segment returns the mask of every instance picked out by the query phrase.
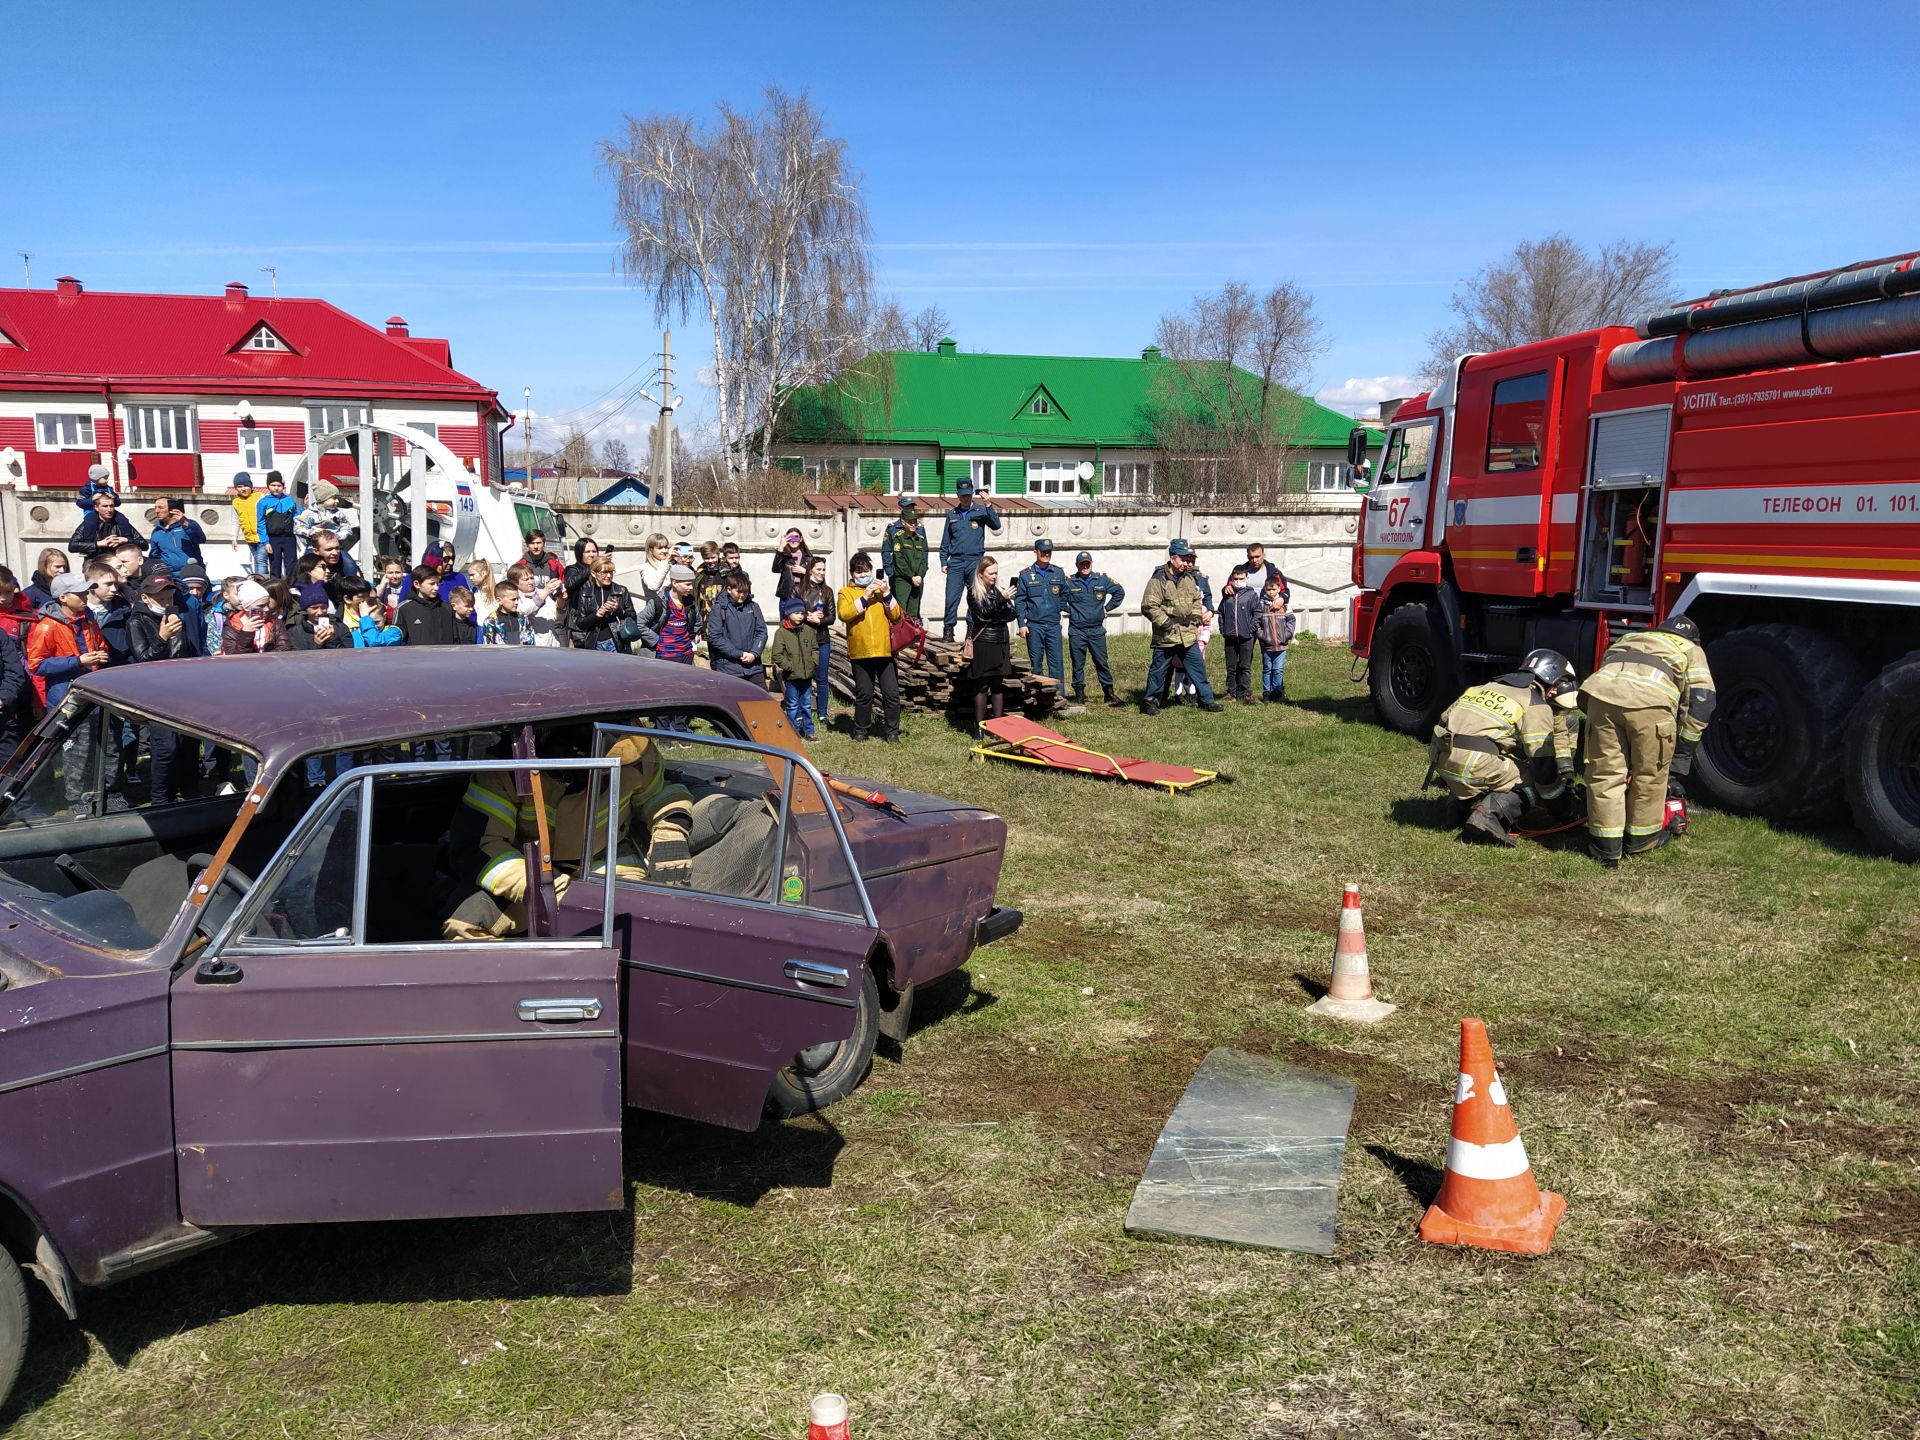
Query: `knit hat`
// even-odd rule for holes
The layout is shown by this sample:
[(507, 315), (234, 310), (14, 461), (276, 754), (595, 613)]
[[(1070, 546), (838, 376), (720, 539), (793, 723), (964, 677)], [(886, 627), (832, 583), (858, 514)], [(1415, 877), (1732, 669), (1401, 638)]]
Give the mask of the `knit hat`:
[(324, 585), (317, 583), (306, 583), (293, 588), (301, 608), (305, 608), (317, 605), (331, 605), (331, 599)]
[(671, 565), (668, 573), (670, 581), (686, 581), (690, 582), (696, 580), (696, 573), (691, 567), (679, 564)]
[(803, 615), (807, 608), (804, 600), (796, 596), (781, 601), (779, 613), (782, 619), (792, 615)]
[(312, 489), (311, 498), (316, 505), (323, 505), (334, 499), (339, 498), (341, 492), (337, 486), (326, 479), (322, 479), (315, 481)]
[(50, 588), (51, 595), (57, 599), (69, 594), (86, 594), (90, 589), (89, 583), (83, 576), (72, 573), (63, 573), (53, 579)]
[(233, 478), (233, 487), (245, 487), (251, 489), (253, 484), (250, 474), (244, 471), (239, 471)]
[(196, 581), (211, 585), (209, 574), (204, 565), (199, 562), (189, 561), (180, 568), (178, 580), (183, 585)]
[(245, 580), (237, 587), (234, 599), (235, 606), (244, 609), (250, 608), (266, 603), (270, 600), (270, 595), (264, 586), (254, 580)]
[(106, 465), (98, 463), (90, 465), (87, 474), (89, 481), (97, 484), (108, 479), (112, 473)]

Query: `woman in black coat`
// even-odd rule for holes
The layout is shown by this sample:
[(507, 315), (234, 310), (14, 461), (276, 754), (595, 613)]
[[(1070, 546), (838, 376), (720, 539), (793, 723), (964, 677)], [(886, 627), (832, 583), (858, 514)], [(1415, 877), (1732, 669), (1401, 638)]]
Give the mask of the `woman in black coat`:
[(631, 655), (634, 642), (621, 634), (623, 628), (631, 635), (637, 628), (636, 614), (629, 590), (614, 581), (614, 562), (602, 554), (591, 563), (587, 574), (569, 596), (567, 627), (574, 647)]
[(772, 570), (776, 577), (776, 599), (782, 601), (800, 594), (805, 584), (813, 558), (801, 532), (791, 528), (786, 534), (782, 546), (773, 557)]
[(983, 725), (990, 706), (993, 719), (1004, 716), (1006, 680), (1013, 672), (1009, 624), (1016, 618), (1011, 589), (999, 590), (997, 561), (985, 556), (976, 567), (967, 589), (968, 637), (965, 648), (969, 663), (969, 673), (975, 681), (974, 708), (977, 732)]

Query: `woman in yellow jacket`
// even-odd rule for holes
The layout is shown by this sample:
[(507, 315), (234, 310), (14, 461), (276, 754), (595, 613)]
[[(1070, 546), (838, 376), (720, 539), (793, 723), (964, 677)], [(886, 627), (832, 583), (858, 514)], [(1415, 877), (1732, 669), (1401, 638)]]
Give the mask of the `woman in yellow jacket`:
[(846, 625), (848, 654), (855, 687), (853, 739), (867, 740), (872, 717), (872, 704), (876, 687), (882, 700), (885, 741), (899, 741), (900, 702), (897, 671), (892, 651), (891, 626), (905, 614), (899, 602), (892, 597), (886, 576), (875, 573), (872, 557), (865, 551), (855, 552), (850, 564), (850, 583), (838, 590), (837, 607), (839, 618)]

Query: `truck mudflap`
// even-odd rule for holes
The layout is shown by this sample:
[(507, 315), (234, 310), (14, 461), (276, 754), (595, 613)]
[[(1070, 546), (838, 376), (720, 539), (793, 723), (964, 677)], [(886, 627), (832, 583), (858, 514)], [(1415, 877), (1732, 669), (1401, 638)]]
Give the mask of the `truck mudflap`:
[(1024, 918), (1023, 912), (1017, 908), (995, 905), (976, 926), (975, 947), (986, 945), (1015, 933), (1022, 925)]

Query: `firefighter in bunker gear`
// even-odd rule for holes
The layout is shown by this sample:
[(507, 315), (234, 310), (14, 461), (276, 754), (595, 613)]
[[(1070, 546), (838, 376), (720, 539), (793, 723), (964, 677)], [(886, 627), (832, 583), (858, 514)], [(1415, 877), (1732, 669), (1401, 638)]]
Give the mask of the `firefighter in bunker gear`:
[(1682, 795), (1695, 750), (1715, 708), (1716, 692), (1695, 621), (1677, 615), (1652, 630), (1625, 635), (1609, 647), (1599, 668), (1581, 686), (1580, 699), (1588, 727), (1585, 757), (1591, 853), (1610, 869), (1625, 855), (1642, 853), (1667, 844), (1666, 803), (1670, 790)]
[[(474, 776), (462, 799), (468, 817), (455, 825), (456, 854), (460, 853), (462, 832), (481, 857), (475, 881), (497, 909), (497, 918), (482, 905), (464, 904), (442, 926), (448, 939), (500, 938), (525, 931), (529, 880), (523, 847), (540, 834), (536, 797), (545, 803), (550, 858), (557, 867), (580, 868), (585, 856), (598, 853), (608, 817), (607, 798), (586, 784), (560, 792), (561, 773), (548, 772), (530, 796), (517, 796), (512, 771), (486, 771)], [(617, 877), (684, 886), (692, 879), (689, 843), (693, 799), (684, 786), (669, 784), (656, 747), (644, 736), (624, 736), (609, 749), (608, 757), (621, 759), (615, 861)], [(565, 895), (570, 875), (558, 868), (554, 876), (555, 899)], [(604, 874), (604, 858), (593, 869)], [(478, 835), (469, 833), (477, 820)]]
[(1457, 805), (1472, 804), (1461, 831), (1463, 841), (1514, 846), (1512, 828), (1533, 802), (1563, 795), (1574, 771), (1573, 705), (1577, 678), (1567, 658), (1551, 650), (1535, 650), (1526, 657), (1522, 669), (1465, 691), (1435, 725), (1429, 748), (1434, 775), (1442, 780)]

